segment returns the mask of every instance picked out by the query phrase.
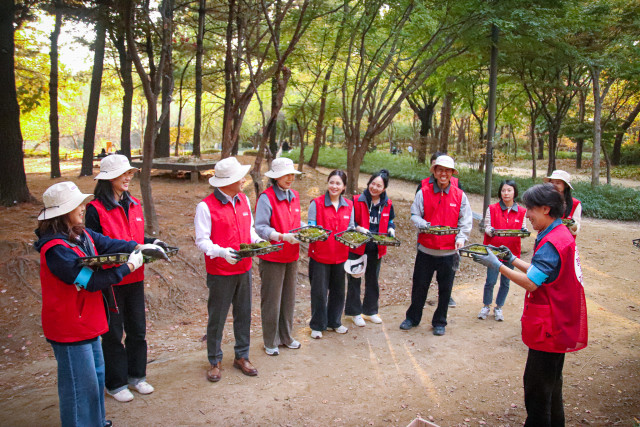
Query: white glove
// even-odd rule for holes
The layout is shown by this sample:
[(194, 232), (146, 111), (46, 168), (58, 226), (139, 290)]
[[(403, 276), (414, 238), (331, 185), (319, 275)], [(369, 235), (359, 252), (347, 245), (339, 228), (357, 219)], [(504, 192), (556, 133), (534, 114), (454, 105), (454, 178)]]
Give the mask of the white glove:
[(165, 252), (163, 248), (159, 245), (154, 243), (155, 244), (147, 244), (139, 245), (138, 248), (140, 251), (145, 250), (159, 250), (163, 252)]
[(236, 251), (230, 248), (221, 248), (219, 255), (219, 257), (223, 257), (229, 264), (236, 264), (240, 259), (237, 254)]
[(127, 263), (130, 263), (133, 267), (134, 268), (130, 271), (132, 272), (136, 270), (142, 266), (144, 261), (142, 253), (140, 249), (137, 249), (132, 252), (129, 257)]
[(485, 229), (485, 233), (490, 237), (494, 237), (495, 228), (490, 226)]
[(293, 244), (299, 244), (300, 242), (297, 238), (296, 240), (295, 234), (291, 233), (286, 233), (281, 235), (282, 236), (282, 240), (288, 243)]
[(364, 234), (370, 234), (369, 230), (364, 227), (360, 226), (356, 226), (356, 231), (357, 231)]
[(418, 228), (429, 228), (431, 224), (427, 221), (422, 218), (420, 218), (420, 220), (416, 226)]
[(388, 232), (387, 234), (391, 237), (395, 237), (395, 230), (394, 228), (390, 228), (389, 230), (388, 228)]

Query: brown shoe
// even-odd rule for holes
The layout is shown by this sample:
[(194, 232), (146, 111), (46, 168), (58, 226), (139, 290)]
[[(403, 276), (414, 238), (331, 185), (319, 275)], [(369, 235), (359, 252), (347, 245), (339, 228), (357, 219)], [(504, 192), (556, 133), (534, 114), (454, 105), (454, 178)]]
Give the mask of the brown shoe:
[(220, 368), (221, 364), (219, 361), (216, 365), (212, 364), (210, 367), (210, 370), (207, 371), (207, 379), (212, 382), (216, 382), (220, 381), (221, 377), (221, 373)]
[(243, 374), (247, 375), (248, 376), (256, 376), (258, 373), (257, 369), (253, 366), (249, 360), (244, 358), (239, 358), (241, 359), (235, 359), (233, 363), (233, 366), (241, 370)]

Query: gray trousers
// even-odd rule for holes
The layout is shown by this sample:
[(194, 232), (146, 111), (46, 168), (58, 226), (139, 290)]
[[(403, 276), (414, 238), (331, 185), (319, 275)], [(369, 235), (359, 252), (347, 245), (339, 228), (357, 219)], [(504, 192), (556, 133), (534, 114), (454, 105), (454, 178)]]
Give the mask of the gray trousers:
[(282, 263), (268, 261), (260, 259), (259, 270), (262, 284), (261, 289), (261, 310), (264, 347), (274, 348), (280, 345), (289, 345), (295, 340), (292, 336), (293, 320), (295, 304), (295, 291), (297, 279), (298, 262)]
[(230, 306), (233, 305), (233, 323), (235, 342), (235, 358), (244, 358), (248, 359), (250, 343), (251, 309), (251, 270), (241, 274), (228, 276), (207, 274), (207, 285), (209, 289), (208, 307), (207, 346), (208, 359), (211, 364), (216, 364), (222, 360), (223, 354), (221, 346), (224, 327)]

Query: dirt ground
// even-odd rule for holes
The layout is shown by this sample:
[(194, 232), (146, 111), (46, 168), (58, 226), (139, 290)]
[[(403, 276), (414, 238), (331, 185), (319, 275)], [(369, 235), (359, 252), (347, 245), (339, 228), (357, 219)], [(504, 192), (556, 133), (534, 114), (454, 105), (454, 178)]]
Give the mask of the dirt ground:
[[(409, 210), (416, 184), (393, 180), (388, 191), (396, 207), (398, 236), (403, 246), (390, 249), (381, 269), (380, 313), (384, 324), (358, 328), (346, 319), (347, 335), (327, 332), (322, 340), (311, 340), (308, 325), (310, 313), (306, 247), (302, 254), (295, 317), (296, 334), (303, 346), (298, 350), (283, 349), (278, 357), (267, 356), (263, 351), (260, 320), (260, 279), (254, 262), (251, 360), (260, 372), (257, 377), (246, 377), (232, 367), (233, 337), (230, 316), (225, 332), (222, 380), (214, 384), (206, 381), (206, 346), (202, 339), (206, 326), (206, 289), (204, 263), (194, 244), (193, 217), (196, 204), (211, 191), (205, 176), (196, 185), (184, 177), (154, 172), (153, 191), (164, 240), (181, 248), (173, 264), (155, 263), (147, 269), (148, 336), (149, 350), (148, 380), (157, 391), (124, 404), (106, 397), (107, 416), (117, 426), (176, 425), (279, 425), (283, 426), (364, 425), (407, 426), (418, 414), (442, 426), (521, 425), (525, 417), (521, 379), (528, 350), (520, 340), (520, 321), (524, 291), (513, 284), (504, 309), (505, 321), (479, 320), (476, 316), (481, 307), (485, 270), (463, 258), (452, 293), (459, 306), (450, 309), (445, 337), (432, 336), (430, 322), (438, 292), (432, 287), (421, 326), (405, 332), (398, 329), (409, 303), (415, 250), (415, 233), (409, 219)], [(632, 246), (631, 239), (640, 238), (640, 224), (586, 219), (577, 241), (583, 264), (589, 317), (590, 340), (587, 349), (567, 355), (564, 374), (564, 394), (567, 425), (634, 425), (640, 417), (640, 297), (638, 291), (640, 250)], [(0, 426), (59, 425), (55, 359), (42, 334), (40, 322), (40, 288), (38, 274), (38, 255), (31, 247), (40, 204), (25, 204), (0, 210)], [(26, 160), (29, 189), (38, 200), (50, 184), (47, 160)], [(304, 203), (323, 192), (326, 176), (310, 169), (295, 185)], [(63, 180), (74, 180), (84, 192), (91, 192), (95, 183), (90, 177), (78, 178), (79, 162), (63, 162)], [(474, 212), (481, 212), (482, 197), (470, 195)], [(530, 259), (533, 237), (524, 240), (525, 259)], [(482, 242), (476, 222), (470, 241)], [(133, 194), (139, 196), (139, 184), (134, 180)], [(250, 185), (244, 190), (254, 199)], [(359, 187), (364, 188), (366, 177), (362, 177)], [(254, 159), (240, 158), (246, 164)]]

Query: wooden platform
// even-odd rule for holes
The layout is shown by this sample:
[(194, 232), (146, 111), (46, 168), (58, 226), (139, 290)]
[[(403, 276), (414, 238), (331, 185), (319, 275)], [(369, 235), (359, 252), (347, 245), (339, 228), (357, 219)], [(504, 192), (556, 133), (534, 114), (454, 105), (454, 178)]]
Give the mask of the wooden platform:
[[(178, 161), (181, 157), (166, 157), (164, 158), (157, 158), (152, 160), (152, 169), (168, 170), (175, 171), (183, 171), (190, 172), (192, 182), (198, 182), (200, 171), (212, 170), (217, 162), (216, 160), (204, 159), (191, 159), (187, 161)], [(142, 160), (138, 160), (134, 161), (131, 161), (131, 165), (138, 168), (142, 168)]]

